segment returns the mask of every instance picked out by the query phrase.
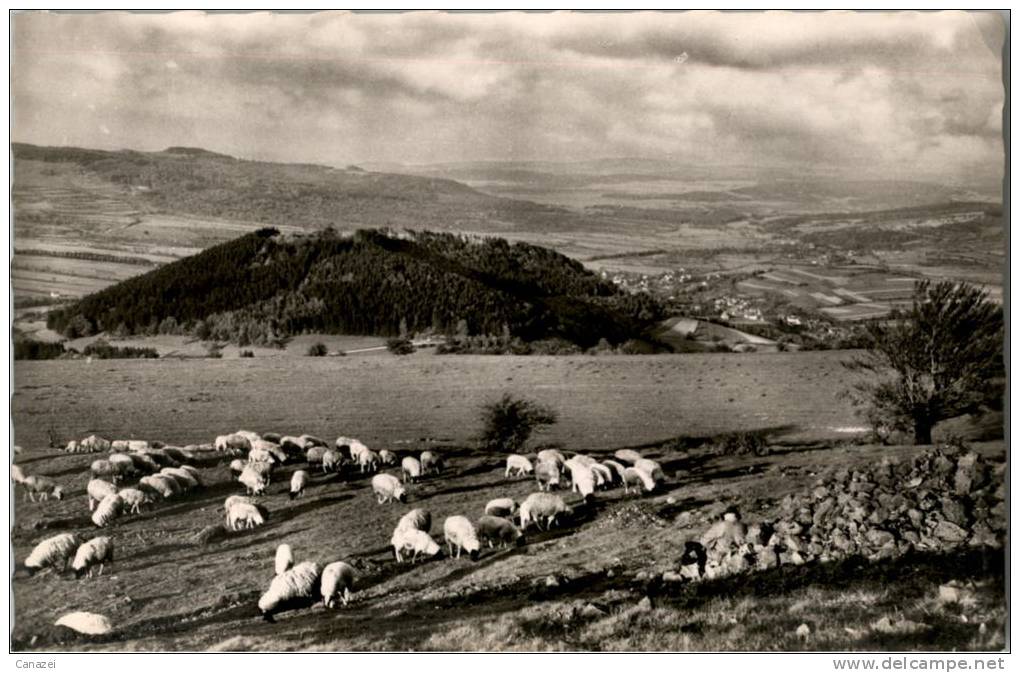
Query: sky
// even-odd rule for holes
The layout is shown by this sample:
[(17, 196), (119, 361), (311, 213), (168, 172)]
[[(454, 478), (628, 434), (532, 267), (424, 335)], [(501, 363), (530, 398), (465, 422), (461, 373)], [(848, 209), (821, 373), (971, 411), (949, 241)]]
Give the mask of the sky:
[(1006, 26), (996, 14), (938, 13), (714, 13), (536, 13), (454, 14), (425, 12), (377, 14), (180, 14), (17, 14), (13, 20), (12, 55), (13, 133), (14, 141), (109, 149), (159, 150), (176, 145), (196, 146), (245, 158), (340, 165), (369, 162), (428, 163), (488, 160), (580, 161), (606, 157), (643, 157), (701, 164), (837, 168), (870, 176), (925, 177), (956, 181), (980, 174), (998, 176), (1003, 166), (1001, 49)]

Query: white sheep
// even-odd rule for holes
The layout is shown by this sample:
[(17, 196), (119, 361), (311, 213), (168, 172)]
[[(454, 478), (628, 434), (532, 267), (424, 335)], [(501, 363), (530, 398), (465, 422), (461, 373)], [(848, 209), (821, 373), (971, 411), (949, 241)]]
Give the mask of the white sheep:
[(387, 449), (383, 449), (378, 452), (382, 466), (390, 466), (398, 464), (398, 456), (393, 452)]
[(537, 462), (552, 462), (558, 465), (561, 465), (566, 462), (566, 459), (562, 452), (555, 449), (547, 449), (537, 452)]
[(634, 467), (627, 467), (624, 472), (624, 483), (625, 493), (630, 493), (631, 487), (634, 486), (639, 493), (643, 486), (646, 492), (650, 492), (654, 491), (656, 484), (654, 479), (647, 471)]
[(321, 577), (321, 593), (325, 607), (334, 609), (338, 595), (344, 607), (348, 604), (352, 593), (355, 576), (354, 568), (349, 563), (338, 561), (329, 564), (323, 569)]
[(186, 464), (182, 464), (179, 469), (188, 472), (198, 482), (201, 487), (202, 484), (201, 473), (199, 469), (192, 465)]
[(392, 536), (391, 541), (396, 561), (401, 563), (404, 559), (403, 554), (411, 553), (411, 563), (416, 562), (419, 556), (434, 557), (440, 552), (440, 547), (426, 531), (398, 525)]
[(260, 598), (258, 602), (258, 607), (267, 622), (274, 622), (273, 614), (290, 602), (302, 599), (310, 599), (315, 597), (317, 591), (320, 587), (321, 569), (319, 565), (313, 562), (301, 562), (286, 572), (275, 577), (272, 581), (269, 588)]
[(271, 465), (277, 462), (275, 457), (268, 451), (264, 449), (254, 449), (248, 453), (248, 460), (249, 464), (265, 463)]
[(256, 500), (252, 497), (240, 495), (231, 495), (225, 499), (223, 507), (224, 511), (229, 511), (232, 506), (239, 503), (249, 504), (253, 506), (257, 504)]
[(328, 443), (324, 440), (316, 436), (308, 434), (303, 434), (298, 438), (302, 441), (308, 446), (318, 446), (327, 447)]
[(150, 475), (140, 479), (138, 483), (139, 487), (145, 487), (157, 493), (163, 498), (168, 499), (173, 497), (181, 492), (181, 485), (174, 479), (165, 475)]
[(321, 465), (324, 461), (324, 456), (328, 449), (324, 447), (313, 446), (308, 448), (305, 454), (306, 462), (310, 465)]
[(647, 459), (642, 459), (635, 462), (634, 467), (641, 470), (645, 471), (657, 481), (663, 481), (665, 477), (664, 473), (659, 463), (653, 460)]
[(241, 502), (235, 502), (229, 508), (226, 513), (226, 527), (231, 530), (235, 531), (243, 527), (248, 529), (264, 525), (265, 521), (262, 511), (257, 505)]
[(248, 493), (254, 495), (261, 495), (265, 490), (268, 485), (267, 480), (259, 472), (254, 469), (252, 465), (247, 465), (237, 480), (246, 487)]
[(140, 513), (143, 506), (153, 503), (149, 493), (136, 488), (125, 488), (116, 493), (121, 499), (127, 508), (129, 513)]
[(333, 449), (328, 449), (323, 453), (322, 464), (323, 473), (335, 472), (339, 472), (343, 464), (343, 457), (340, 451)]
[(235, 455), (240, 452), (247, 452), (252, 448), (249, 440), (235, 434), (217, 436), (214, 442), (215, 451), (231, 453)]
[(428, 533), (431, 528), (431, 516), (430, 512), (422, 508), (415, 508), (404, 514), (398, 522), (397, 530), (406, 529), (420, 530)]
[(45, 539), (36, 545), (25, 560), (23, 564), (29, 575), (48, 567), (57, 571), (66, 570), (67, 564), (72, 558), (80, 543), (78, 536), (72, 533), (64, 533)]
[(595, 483), (596, 487), (609, 488), (614, 481), (614, 474), (610, 468), (600, 463), (596, 462), (589, 467), (595, 479)]
[(130, 456), (124, 453), (116, 453), (110, 453), (107, 459), (115, 468), (120, 476), (127, 477), (134, 475), (137, 471), (135, 463)]
[(112, 631), (112, 624), (108, 618), (99, 614), (81, 611), (78, 611), (61, 616), (53, 625), (60, 626), (68, 628), (78, 633), (89, 635), (104, 635)]
[(522, 546), (526, 543), (523, 533), (509, 520), (499, 516), (485, 515), (480, 518), (475, 526), (480, 543), (487, 543), (490, 548), (496, 546), (505, 547), (511, 545)]
[(119, 517), (123, 510), (124, 502), (118, 495), (114, 494), (106, 497), (99, 503), (92, 515), (91, 519), (97, 527), (105, 527)]
[(260, 440), (261, 436), (257, 433), (245, 430), (239, 430), (232, 434), (242, 437), (247, 440), (251, 443)]
[(552, 461), (539, 461), (535, 467), (534, 473), (540, 490), (547, 491), (559, 486), (560, 480), (560, 470), (558, 464)]
[(491, 500), (486, 504), (485, 511), (486, 515), (501, 517), (512, 517), (518, 512), (519, 505), (513, 498), (505, 497)]
[(235, 478), (239, 477), (242, 472), (243, 472), (246, 465), (246, 461), (238, 458), (231, 461), (229, 465), (229, 469), (232, 474)]
[(149, 441), (143, 440), (128, 440), (127, 445), (127, 451), (137, 452), (146, 450), (152, 448), (156, 448)]
[(469, 553), (472, 560), (477, 560), (480, 552), (480, 545), (477, 534), (471, 521), (464, 516), (456, 515), (447, 518), (444, 522), (444, 536), (448, 549), (449, 554), (459, 559), (462, 551)]
[(145, 453), (132, 453), (126, 454), (133, 463), (135, 470), (142, 473), (149, 474), (158, 472), (160, 468), (159, 464), (149, 455)]
[(83, 439), (78, 442), (78, 450), (81, 452), (90, 453), (107, 451), (112, 448), (110, 441), (93, 434)]
[(382, 473), (375, 475), (372, 479), (371, 484), (379, 504), (390, 502), (396, 500), (402, 503), (406, 501), (406, 492), (399, 479), (389, 474)]
[(306, 442), (297, 436), (291, 436), (287, 435), (280, 438), (279, 444), (285, 451), (306, 452), (315, 445)]
[(291, 479), (290, 486), (289, 497), (292, 500), (302, 495), (304, 490), (307, 485), (309, 480), (309, 476), (307, 472), (303, 470), (296, 470), (293, 474)]
[(282, 463), (287, 460), (287, 456), (286, 452), (282, 450), (278, 444), (262, 439), (260, 439), (251, 443), (251, 452), (262, 452), (268, 454), (276, 462)]
[(572, 490), (581, 494), (583, 498), (587, 499), (593, 495), (595, 488), (595, 481), (592, 468), (572, 458), (571, 460), (567, 461), (566, 465), (570, 472), (572, 484)]
[(90, 466), (90, 473), (93, 478), (100, 478), (107, 477), (116, 484), (121, 478), (123, 468), (118, 467), (108, 460), (101, 459), (92, 462)]
[(423, 474), (427, 474), (434, 472), (437, 474), (441, 472), (445, 465), (445, 463), (441, 455), (435, 452), (427, 450), (421, 453), (420, 460)]
[(420, 462), (416, 457), (408, 456), (401, 461), (402, 476), (405, 483), (409, 481), (413, 483), (417, 479), (421, 477), (422, 473), (422, 467)]
[(21, 483), (25, 492), (25, 497), (35, 503), (35, 494), (38, 494), (41, 501), (47, 501), (51, 495), (57, 500), (61, 500), (63, 495), (63, 487), (59, 485), (53, 480), (48, 477), (37, 475), (31, 475), (23, 479)]
[(643, 458), (636, 450), (628, 449), (621, 449), (614, 452), (614, 457), (621, 462), (630, 464), (632, 465)]
[(517, 454), (512, 454), (507, 457), (505, 477), (516, 476), (525, 476), (534, 472), (534, 468), (530, 460), (525, 456)]
[(289, 544), (282, 544), (277, 547), (275, 555), (275, 574), (279, 575), (287, 571), (292, 567), (294, 562), (292, 549)]
[(377, 453), (370, 450), (359, 453), (358, 462), (362, 473), (369, 472), (374, 472), (378, 469), (379, 461), (379, 457)]
[(163, 468), (159, 474), (176, 479), (180, 482), (186, 491), (196, 488), (200, 485), (199, 481), (190, 471), (179, 468)]
[(624, 473), (625, 467), (619, 462), (611, 460), (604, 460), (601, 464), (610, 470), (613, 476), (612, 480), (614, 483), (618, 482), (622, 483), (624, 479)]
[(101, 479), (93, 479), (88, 482), (86, 489), (90, 511), (94, 511), (96, 505), (108, 496), (118, 493), (117, 487), (111, 483)]
[(566, 462), (574, 461), (575, 463), (589, 467), (597, 463), (597, 460), (585, 454), (577, 453)]
[(25, 476), (20, 466), (16, 464), (11, 464), (11, 480), (15, 483), (21, 483), (25, 480)]
[(87, 572), (90, 578), (95, 565), (99, 565), (98, 575), (102, 575), (105, 565), (114, 561), (114, 547), (110, 538), (106, 536), (98, 536), (80, 545), (77, 550), (71, 567), (75, 573), (76, 577), (80, 578)]
[(64, 450), (67, 453), (77, 453), (81, 452), (80, 443), (76, 440), (70, 440), (67, 444)]
[(541, 531), (544, 521), (546, 531), (553, 526), (561, 515), (569, 516), (573, 513), (573, 509), (565, 503), (561, 497), (550, 493), (541, 492), (530, 494), (521, 505), (519, 510), (521, 531), (526, 532), (530, 523), (534, 522)]

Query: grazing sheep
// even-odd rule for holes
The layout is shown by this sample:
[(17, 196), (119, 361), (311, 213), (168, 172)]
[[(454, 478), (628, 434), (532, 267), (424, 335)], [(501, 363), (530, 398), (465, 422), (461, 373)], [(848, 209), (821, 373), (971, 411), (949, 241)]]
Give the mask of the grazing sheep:
[(117, 493), (117, 487), (113, 484), (104, 480), (98, 479), (93, 479), (88, 482), (86, 489), (90, 511), (94, 510), (96, 505), (106, 497)]
[(519, 506), (514, 499), (506, 497), (490, 500), (485, 507), (485, 514), (498, 517), (507, 517), (512, 518), (518, 510)]
[(320, 590), (321, 567), (313, 562), (302, 562), (286, 572), (275, 577), (272, 581), (269, 588), (259, 599), (258, 606), (265, 620), (271, 623), (275, 621), (273, 616), (279, 609), (291, 602), (303, 599), (313, 599)]
[(235, 531), (241, 528), (254, 528), (265, 524), (265, 518), (261, 509), (256, 505), (240, 502), (234, 502), (227, 511), (226, 516), (226, 526), (231, 530)]
[(535, 468), (534, 473), (540, 490), (547, 491), (559, 486), (560, 480), (560, 471), (557, 463), (546, 461), (539, 461)]
[(519, 547), (525, 544), (524, 534), (510, 521), (505, 518), (498, 516), (485, 515), (478, 520), (476, 527), (478, 538), (481, 543), (487, 543), (490, 548), (496, 546), (505, 547), (513, 544)]
[(176, 467), (180, 466), (180, 461), (173, 457), (170, 452), (164, 449), (150, 449), (142, 452), (142, 455), (146, 455), (157, 464), (160, 468), (167, 467)]
[(359, 453), (358, 460), (362, 473), (369, 472), (374, 472), (378, 469), (379, 461), (379, 457), (376, 452), (370, 450)]
[(580, 453), (576, 453), (570, 460), (587, 467), (590, 467), (598, 462), (597, 460), (592, 457), (585, 454)]
[(666, 478), (660, 465), (656, 461), (648, 459), (642, 459), (635, 462), (634, 467), (641, 470), (645, 471), (657, 481), (662, 481)]
[(86, 453), (91, 453), (109, 451), (112, 447), (110, 441), (93, 434), (83, 439), (78, 442), (78, 451)]
[(99, 614), (81, 611), (78, 611), (61, 616), (54, 624), (54, 626), (61, 626), (72, 630), (78, 633), (88, 635), (104, 635), (109, 633), (113, 629), (112, 624), (108, 618)]
[(309, 447), (306, 452), (306, 462), (310, 465), (322, 464), (324, 461), (324, 456), (327, 450), (325, 447)]
[(243, 472), (246, 465), (245, 461), (241, 459), (233, 459), (229, 465), (229, 469), (232, 474), (235, 478), (239, 477), (242, 472)]
[(123, 510), (124, 502), (118, 495), (114, 494), (106, 497), (99, 503), (92, 515), (91, 519), (97, 527), (105, 527), (121, 515)]
[(414, 529), (429, 532), (431, 527), (431, 513), (422, 508), (415, 508), (406, 513), (400, 519), (397, 526), (397, 530), (404, 529)]
[(272, 442), (276, 444), (281, 444), (282, 436), (278, 433), (272, 432), (262, 433), (261, 437), (266, 441)]
[(277, 547), (275, 558), (275, 574), (280, 575), (290, 569), (293, 565), (293, 553), (290, 544), (282, 544)]
[(64, 450), (67, 453), (77, 453), (82, 452), (80, 448), (80, 443), (76, 440), (70, 440), (67, 444)]
[(225, 499), (223, 507), (224, 511), (229, 511), (234, 505), (239, 503), (248, 504), (255, 506), (257, 504), (255, 499), (249, 496), (233, 495)]
[(254, 449), (248, 453), (248, 461), (250, 464), (263, 463), (272, 465), (278, 460), (268, 451), (264, 449)]
[(633, 467), (627, 467), (624, 472), (624, 485), (625, 493), (630, 493), (631, 486), (635, 486), (639, 493), (643, 485), (645, 491), (650, 492), (654, 491), (656, 484), (654, 478), (647, 472), (641, 469)]
[(35, 494), (38, 494), (41, 501), (47, 501), (51, 495), (57, 500), (61, 500), (63, 495), (63, 487), (59, 485), (53, 480), (47, 477), (39, 475), (30, 475), (22, 480), (21, 484), (25, 490), (25, 497), (35, 503)]
[(202, 485), (201, 474), (200, 470), (192, 465), (182, 464), (179, 469), (187, 472), (198, 481), (200, 487)]
[(419, 556), (434, 557), (441, 551), (440, 547), (426, 531), (413, 528), (401, 527), (399, 524), (391, 539), (395, 559), (398, 563), (404, 560), (403, 554), (411, 553), (411, 563), (416, 562)]
[(242, 437), (247, 440), (251, 443), (260, 440), (261, 436), (259, 434), (249, 431), (243, 430), (239, 430), (232, 434)]
[(619, 462), (611, 460), (604, 460), (601, 464), (611, 470), (613, 477), (612, 481), (615, 483), (618, 482), (622, 483), (624, 479), (624, 473), (625, 467)]
[(11, 470), (11, 480), (15, 483), (21, 483), (25, 480), (25, 476), (20, 466), (12, 463)]
[(138, 481), (139, 487), (144, 486), (158, 493), (162, 498), (167, 499), (171, 498), (182, 492), (182, 487), (176, 479), (163, 475), (149, 475)]
[(303, 434), (298, 438), (301, 440), (308, 446), (317, 446), (328, 447), (328, 443), (324, 440), (316, 436), (308, 434)]
[(401, 461), (402, 476), (405, 483), (409, 481), (413, 483), (417, 479), (421, 477), (422, 473), (422, 468), (421, 463), (418, 459), (411, 456), (407, 456)]
[(303, 470), (296, 470), (293, 474), (291, 479), (289, 497), (292, 500), (302, 495), (305, 488), (309, 480), (309, 476), (307, 472)]
[(282, 449), (287, 452), (304, 453), (313, 448), (312, 444), (308, 443), (296, 436), (288, 436), (280, 437), (279, 443)]
[(593, 495), (595, 488), (595, 481), (592, 469), (588, 466), (571, 459), (566, 464), (571, 474), (572, 490), (581, 494), (586, 500)]
[(200, 481), (193, 475), (191, 471), (180, 468), (163, 468), (160, 472), (161, 475), (169, 476), (183, 482), (187, 490), (198, 488), (200, 485)]
[(336, 472), (340, 472), (344, 461), (342, 453), (340, 451), (333, 449), (328, 449), (323, 453), (322, 464), (323, 473)]
[(64, 570), (80, 544), (78, 536), (72, 533), (64, 533), (45, 539), (36, 545), (25, 560), (24, 565), (29, 575), (48, 567), (57, 571)]
[(383, 473), (375, 475), (372, 479), (371, 484), (379, 504), (387, 503), (396, 500), (402, 503), (406, 502), (406, 492), (401, 483), (397, 478), (388, 474)]
[(387, 449), (383, 449), (378, 452), (381, 464), (384, 466), (393, 466), (398, 464), (398, 456), (394, 452)]
[(525, 533), (530, 523), (534, 522), (541, 531), (543, 522), (545, 523), (545, 530), (551, 528), (556, 522), (560, 515), (569, 516), (573, 513), (573, 509), (565, 503), (561, 497), (550, 493), (539, 492), (529, 495), (521, 505), (519, 510), (520, 518), (520, 529)]
[(642, 456), (637, 451), (629, 449), (621, 449), (614, 452), (614, 457), (618, 460), (624, 463), (633, 464), (642, 459)]
[(114, 484), (118, 483), (122, 476), (121, 469), (108, 460), (96, 460), (91, 463), (90, 467), (90, 471), (93, 478), (99, 478), (108, 477)]
[(132, 461), (135, 471), (139, 473), (150, 474), (158, 472), (160, 468), (159, 464), (150, 456), (145, 453), (131, 453), (126, 455)]
[(76, 553), (71, 567), (75, 573), (76, 577), (80, 578), (87, 572), (89, 577), (92, 577), (92, 572), (95, 565), (99, 565), (98, 575), (102, 576), (105, 564), (114, 562), (114, 547), (110, 538), (105, 536), (99, 536), (88, 541), (79, 546)]
[(344, 607), (349, 603), (355, 577), (354, 568), (348, 563), (341, 561), (328, 564), (323, 570), (321, 577), (321, 593), (325, 607), (334, 609), (338, 595)]
[(258, 451), (267, 453), (272, 457), (275, 462), (281, 463), (285, 463), (289, 456), (278, 444), (261, 439), (252, 443), (252, 452)]
[[(190, 475), (187, 477), (183, 477), (177, 474), (160, 472), (162, 473), (155, 475), (151, 475), (152, 478), (157, 478), (165, 480), (170, 485), (171, 489), (175, 488), (175, 494), (186, 493), (193, 489)], [(163, 468), (166, 469), (174, 469), (172, 468)]]
[(143, 506), (152, 503), (152, 498), (147, 492), (134, 488), (126, 488), (120, 490), (117, 494), (123, 502), (129, 513), (140, 513)]
[(237, 480), (245, 486), (248, 494), (253, 495), (262, 495), (269, 483), (264, 476), (254, 469), (252, 465), (247, 465)]
[(127, 445), (127, 450), (133, 452), (143, 451), (152, 448), (156, 448), (153, 444), (145, 440), (128, 440)]
[(444, 468), (445, 464), (442, 456), (432, 451), (423, 451), (420, 457), (420, 460), (423, 474), (428, 474), (432, 472), (439, 474)]
[(456, 550), (456, 558), (460, 558), (462, 551), (468, 552), (473, 561), (479, 559), (480, 545), (477, 534), (470, 520), (463, 516), (456, 515), (447, 518), (444, 522), (444, 537), (451, 557)]
[(595, 483), (596, 487), (608, 488), (614, 483), (614, 474), (610, 468), (600, 463), (596, 462), (589, 467), (595, 479)]
[(527, 457), (517, 454), (512, 454), (507, 457), (507, 464), (505, 473), (505, 477), (516, 476), (525, 476), (532, 473), (534, 470), (532, 463)]
[(544, 449), (546, 450), (539, 451), (537, 455), (537, 462), (551, 462), (560, 465), (565, 463), (566, 459), (562, 452), (554, 449)]
[(217, 436), (213, 444), (215, 451), (232, 453), (237, 452), (248, 452), (251, 448), (251, 443), (247, 438), (234, 434)]
[(111, 450), (117, 452), (122, 452), (128, 450), (128, 440), (113, 440), (111, 443)]

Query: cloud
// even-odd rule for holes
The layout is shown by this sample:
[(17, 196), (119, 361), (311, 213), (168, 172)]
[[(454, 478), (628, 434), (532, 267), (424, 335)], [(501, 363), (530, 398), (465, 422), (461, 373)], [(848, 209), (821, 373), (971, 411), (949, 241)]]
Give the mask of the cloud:
[[(954, 12), (686, 13), (591, 13), (219, 14), (179, 12), (167, 14), (16, 14), (13, 31), (14, 138), (31, 142), (158, 149), (170, 145), (200, 145), (239, 156), (339, 164), (364, 161), (428, 162), (489, 159), (583, 160), (605, 156), (669, 157), (684, 161), (855, 166), (872, 174), (936, 168), (949, 180), (979, 167), (1002, 165), (1000, 51), (1005, 27), (996, 15)], [(97, 134), (97, 119), (117, 132)]]

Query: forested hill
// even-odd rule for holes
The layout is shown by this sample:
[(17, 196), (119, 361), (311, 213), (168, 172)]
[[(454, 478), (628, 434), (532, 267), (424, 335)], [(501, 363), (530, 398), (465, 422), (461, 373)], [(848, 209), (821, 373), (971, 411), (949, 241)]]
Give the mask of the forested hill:
[(396, 335), (404, 331), (514, 336), (526, 341), (556, 337), (590, 347), (603, 337), (614, 344), (643, 336), (646, 327), (661, 317), (661, 310), (648, 296), (625, 294), (565, 256), (545, 248), (493, 238), (479, 239), (444, 233), (361, 230), (349, 237), (328, 229), (309, 235), (285, 236), (268, 227), (120, 283), (49, 314), (49, 326), (71, 338), (106, 331), (122, 334), (151, 333), (186, 333), (245, 344), (272, 344), (287, 336), (305, 332)]

